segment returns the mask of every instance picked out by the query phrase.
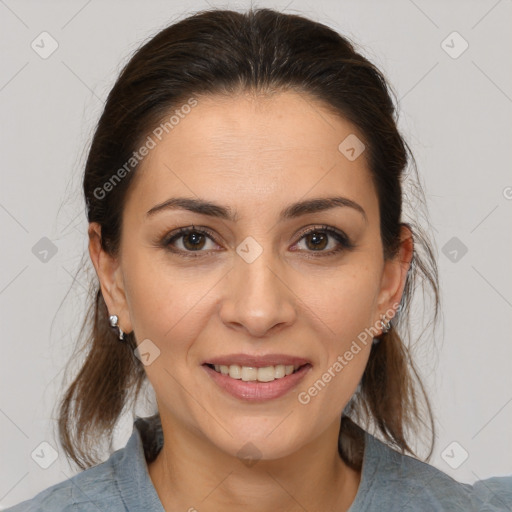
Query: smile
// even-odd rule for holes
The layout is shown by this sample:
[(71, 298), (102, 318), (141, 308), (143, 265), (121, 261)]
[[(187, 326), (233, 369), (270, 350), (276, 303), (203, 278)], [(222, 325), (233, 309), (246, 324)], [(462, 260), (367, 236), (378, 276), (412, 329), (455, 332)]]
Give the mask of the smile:
[(254, 402), (264, 401), (281, 397), (285, 395), (295, 387), (304, 377), (313, 366), (309, 363), (298, 366), (290, 365), (280, 365), (260, 367), (255, 367), (235, 365), (223, 365), (203, 364), (202, 366), (210, 377), (221, 389), (237, 399)]
[(225, 365), (208, 365), (217, 372), (223, 375), (228, 375), (230, 378), (245, 381), (271, 382), (272, 380), (283, 378), (297, 371), (302, 365), (280, 365), (261, 367), (242, 366), (234, 364), (229, 366)]

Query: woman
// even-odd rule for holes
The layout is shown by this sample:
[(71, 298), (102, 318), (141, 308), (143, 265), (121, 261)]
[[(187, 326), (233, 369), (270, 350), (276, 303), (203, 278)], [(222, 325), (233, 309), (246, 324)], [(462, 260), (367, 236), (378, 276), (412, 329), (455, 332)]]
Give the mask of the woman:
[[(402, 220), (402, 185), (410, 151), (396, 128), (395, 111), (384, 76), (345, 39), (327, 27), (304, 18), (264, 9), (244, 13), (216, 10), (202, 12), (164, 29), (137, 51), (123, 71), (109, 95), (90, 149), (83, 182), (89, 225), (89, 253), (98, 277), (86, 362), (61, 401), (59, 425), (62, 446), (83, 471), (9, 510), (209, 511), (226, 510), (348, 511), (427, 510), (512, 510), (512, 475), (463, 485), (415, 456), (410, 436), (428, 424), (432, 442), (435, 435), (430, 406), (403, 339), (416, 280), (429, 284), (438, 307), (437, 270), (431, 247), (419, 228)], [(99, 465), (95, 453), (101, 439), (109, 439), (121, 414), (147, 381), (154, 390), (159, 411), (149, 418), (137, 418), (128, 444)]]

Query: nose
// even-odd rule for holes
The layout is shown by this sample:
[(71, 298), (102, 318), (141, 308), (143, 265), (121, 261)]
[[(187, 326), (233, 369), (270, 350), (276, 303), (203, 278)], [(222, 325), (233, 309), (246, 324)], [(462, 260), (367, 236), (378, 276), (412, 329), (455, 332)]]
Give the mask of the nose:
[(224, 324), (233, 329), (244, 331), (251, 337), (263, 337), (271, 332), (273, 333), (292, 324), (296, 317), (296, 299), (293, 292), (286, 282), (285, 273), (282, 266), (273, 258), (269, 251), (264, 251), (256, 260), (249, 263), (236, 256), (234, 266), (226, 277), (225, 293), (220, 309), (220, 317)]

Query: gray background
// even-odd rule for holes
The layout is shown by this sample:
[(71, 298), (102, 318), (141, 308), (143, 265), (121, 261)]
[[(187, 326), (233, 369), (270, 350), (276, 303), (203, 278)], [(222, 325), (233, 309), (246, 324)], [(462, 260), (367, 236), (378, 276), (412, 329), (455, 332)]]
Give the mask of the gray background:
[[(432, 464), (460, 481), (469, 482), (496, 475), (512, 474), (512, 379), (510, 365), (512, 358), (512, 176), (509, 150), (512, 139), (512, 72), (510, 63), (512, 7), (511, 0), (432, 2), (413, 0), (377, 2), (288, 0), (256, 4), (307, 15), (340, 31), (362, 46), (361, 51), (384, 71), (400, 100), (400, 128), (412, 147), (426, 191), (439, 260), (443, 305), (442, 323), (434, 344), (426, 338), (418, 362), (435, 410), (438, 433)], [(0, 107), (2, 115), (0, 211), (1, 239), (0, 307), (2, 336), (0, 423), (0, 508), (12, 505), (73, 474), (55, 438), (55, 401), (62, 387), (63, 371), (75, 341), (87, 296), (89, 271), (74, 277), (87, 246), (86, 221), (80, 190), (80, 179), (90, 137), (107, 94), (120, 69), (139, 44), (165, 26), (191, 12), (211, 6), (244, 9), (249, 3), (188, 2), (186, 6), (174, 1), (53, 1), (39, 2), (0, 0), (0, 24), (2, 64), (0, 71)], [(131, 417), (121, 422), (115, 447), (123, 447), (131, 431)], [(51, 49), (51, 38), (39, 35), (46, 30), (58, 44), (56, 51), (45, 59), (30, 46), (34, 40), (40, 51)], [(55, 448), (58, 458), (45, 470), (42, 466), (52, 461), (52, 449), (44, 441)]]

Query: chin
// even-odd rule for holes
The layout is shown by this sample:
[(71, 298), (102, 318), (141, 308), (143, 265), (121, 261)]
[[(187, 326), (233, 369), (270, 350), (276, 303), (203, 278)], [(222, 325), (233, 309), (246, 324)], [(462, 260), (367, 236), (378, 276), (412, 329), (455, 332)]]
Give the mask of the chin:
[[(227, 431), (234, 435), (231, 436), (221, 428), (217, 436), (206, 436), (217, 448), (230, 456), (238, 458), (248, 466), (254, 465), (259, 460), (265, 460), (269, 461), (283, 458), (292, 454), (308, 441), (299, 435), (296, 436), (290, 424), (286, 424), (288, 420), (272, 422), (268, 417), (262, 417), (260, 421), (249, 418), (235, 423), (223, 424)], [(302, 428), (297, 431), (304, 435), (304, 429)]]

